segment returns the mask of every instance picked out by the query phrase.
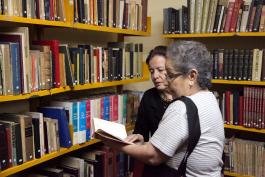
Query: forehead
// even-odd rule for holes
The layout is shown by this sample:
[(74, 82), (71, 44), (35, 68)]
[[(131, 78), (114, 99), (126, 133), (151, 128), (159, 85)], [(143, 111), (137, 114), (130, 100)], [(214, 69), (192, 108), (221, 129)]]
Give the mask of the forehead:
[(165, 67), (166, 61), (165, 57), (163, 56), (157, 55), (153, 57), (152, 58), (149, 62), (149, 67), (161, 67), (161, 66)]

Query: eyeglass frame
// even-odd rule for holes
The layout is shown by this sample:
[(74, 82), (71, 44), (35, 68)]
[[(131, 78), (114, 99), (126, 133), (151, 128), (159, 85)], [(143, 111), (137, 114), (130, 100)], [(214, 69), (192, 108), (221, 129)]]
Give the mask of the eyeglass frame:
[(169, 81), (173, 81), (174, 80), (180, 76), (181, 76), (184, 74), (180, 72), (179, 73), (171, 74), (167, 74), (167, 78), (165, 78)]

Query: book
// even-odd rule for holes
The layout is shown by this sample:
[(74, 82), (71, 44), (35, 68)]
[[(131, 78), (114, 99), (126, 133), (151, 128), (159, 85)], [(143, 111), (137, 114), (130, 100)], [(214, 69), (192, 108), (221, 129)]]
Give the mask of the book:
[(99, 139), (103, 138), (107, 138), (107, 139), (125, 144), (134, 144), (126, 141), (125, 142), (125, 138), (127, 137), (127, 134), (126, 129), (124, 125), (118, 123), (112, 122), (97, 118), (93, 118), (93, 124), (95, 132), (95, 137)]

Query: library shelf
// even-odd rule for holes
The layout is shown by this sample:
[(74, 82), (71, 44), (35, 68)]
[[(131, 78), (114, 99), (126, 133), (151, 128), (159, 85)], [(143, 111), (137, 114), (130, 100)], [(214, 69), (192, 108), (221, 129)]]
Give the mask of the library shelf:
[(0, 102), (5, 102), (12, 101), (23, 100), (27, 99), (40, 97), (56, 94), (68, 91), (72, 90), (71, 89), (69, 86), (65, 86), (67, 87), (55, 88), (48, 90), (43, 90), (39, 91), (26, 94), (14, 95), (12, 95), (0, 96)]
[(265, 82), (263, 81), (246, 81), (230, 80), (224, 80), (214, 79), (210, 81), (214, 84), (223, 84), (238, 85), (252, 85), (261, 86), (265, 86)]
[(133, 83), (147, 81), (149, 80), (149, 76), (147, 64), (143, 63), (143, 77), (139, 78), (125, 79), (127, 80), (111, 81), (102, 82), (87, 84), (74, 86), (74, 87), (71, 89), (76, 91), (79, 90), (84, 90), (97, 88), (108, 87), (122, 85)]
[(224, 175), (226, 176), (237, 177), (253, 177), (255, 176), (244, 175), (231, 172), (227, 171), (224, 171)]
[(249, 128), (237, 125), (230, 125), (224, 124), (224, 128), (229, 129), (237, 130), (242, 131), (251, 132), (265, 134), (265, 129), (259, 129), (253, 128)]
[(227, 33), (207, 33), (189, 34), (163, 34), (162, 37), (165, 38), (209, 38), (230, 37), (236, 37), (240, 36), (249, 37), (261, 36), (265, 36), (265, 32), (231, 32)]
[(141, 78), (129, 79), (117, 81), (111, 81), (95, 83), (90, 84), (78, 85), (73, 87), (73, 90), (84, 90), (96, 88), (108, 87), (122, 85), (132, 83), (147, 81), (149, 79), (148, 78), (143, 78), (145, 77)]
[[(50, 160), (76, 150), (101, 142), (101, 140), (95, 139), (91, 139), (90, 141), (80, 144), (74, 145), (69, 148), (61, 148), (60, 151), (56, 152), (53, 152), (49, 154), (47, 154), (40, 158), (29, 161), (17, 166), (9, 168), (5, 170), (0, 172), (0, 176), (3, 177), (5, 177), (22, 171), (34, 166)], [(126, 131), (132, 131), (134, 128), (134, 124), (127, 124), (126, 127)]]
[(56, 152), (53, 152), (49, 154), (44, 155), (44, 156), (39, 159), (36, 159), (29, 161), (17, 166), (9, 168), (5, 170), (0, 172), (0, 176), (3, 177), (11, 175), (29, 168), (42, 163), (50, 160), (68, 153), (74, 151), (91, 145), (96, 143), (100, 142), (100, 140), (94, 139), (91, 140), (85, 143), (74, 145), (69, 148), (61, 148), (60, 151)]
[(66, 27), (72, 27), (72, 24), (68, 22), (59, 21), (55, 21), (39, 19), (28, 18), (15, 16), (1, 15), (0, 16), (0, 22), (9, 22), (16, 23), (31, 24), (40, 25), (49, 26)]
[(104, 26), (90, 25), (91, 24), (75, 23), (73, 24), (73, 28), (80, 29), (96, 31), (112, 33), (119, 34), (129, 35), (142, 36), (149, 36), (151, 33), (151, 17), (147, 17), (147, 31), (141, 31), (126, 29), (116, 28)]

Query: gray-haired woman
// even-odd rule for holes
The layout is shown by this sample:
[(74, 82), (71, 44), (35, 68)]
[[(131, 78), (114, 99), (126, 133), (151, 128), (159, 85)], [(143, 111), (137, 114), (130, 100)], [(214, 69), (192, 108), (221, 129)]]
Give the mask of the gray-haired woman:
[[(222, 163), (222, 157), (224, 138), (224, 130), (221, 113), (215, 96), (207, 89), (210, 85), (211, 75), (211, 66), (212, 62), (209, 53), (204, 45), (198, 42), (190, 41), (178, 41), (169, 46), (167, 54), (168, 58), (166, 62), (167, 77), (169, 82), (169, 87), (174, 98), (185, 96), (191, 99), (198, 109), (198, 113), (201, 135), (198, 142), (190, 156), (187, 162), (186, 172), (186, 176), (190, 176), (203, 177), (201, 176), (217, 177), (221, 176)], [(149, 141), (141, 144), (126, 145), (122, 145), (102, 138), (105, 143), (138, 159), (146, 163), (153, 165), (164, 163), (171, 168), (177, 170), (183, 158), (187, 148), (189, 134), (188, 129), (187, 112), (185, 104), (181, 101), (177, 100), (170, 104), (162, 118), (156, 131)], [(142, 135), (132, 135), (127, 137), (127, 140), (131, 142), (138, 141), (143, 141)]]

